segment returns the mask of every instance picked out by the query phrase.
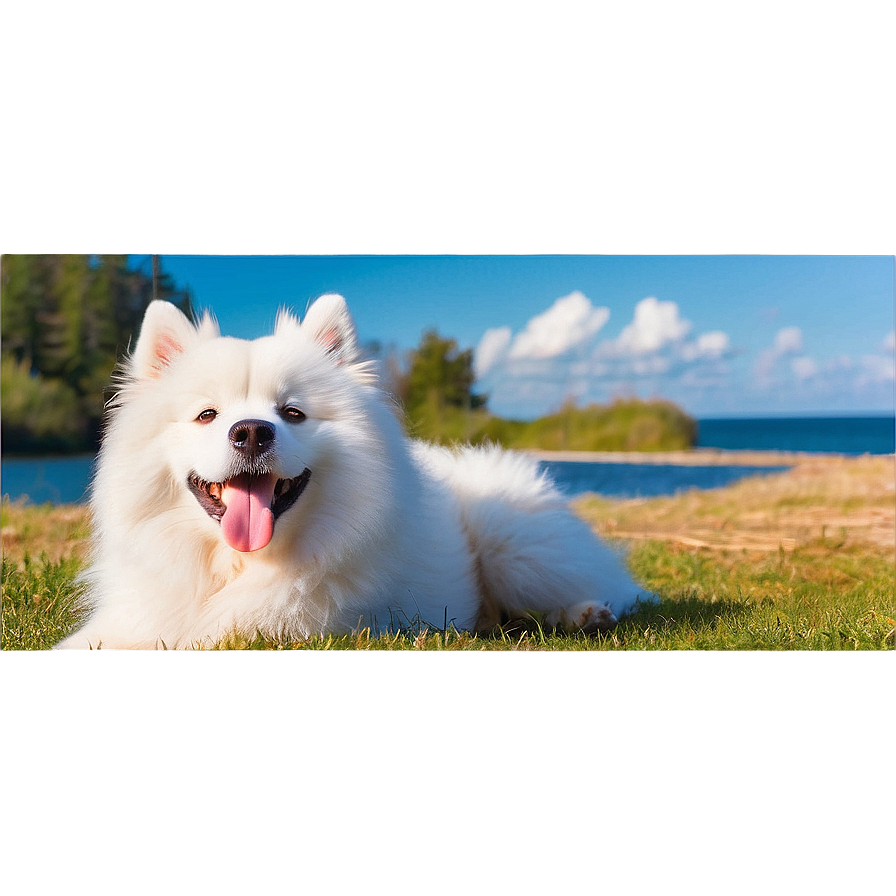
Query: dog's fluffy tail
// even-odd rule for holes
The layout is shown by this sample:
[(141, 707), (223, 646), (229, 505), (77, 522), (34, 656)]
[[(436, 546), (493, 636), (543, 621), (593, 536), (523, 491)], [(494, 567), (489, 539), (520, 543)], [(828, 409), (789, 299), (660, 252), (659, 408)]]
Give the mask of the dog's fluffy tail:
[(568, 510), (568, 501), (529, 456), (492, 447), (452, 450), (418, 446), (419, 457), (432, 473), (447, 484), (458, 498), (462, 523), (472, 551), (483, 597), (480, 628), (499, 622), (501, 617), (520, 618), (532, 613), (543, 614), (549, 623), (584, 624), (596, 614), (598, 629), (613, 623), (602, 608), (607, 607), (617, 619), (649, 596), (631, 580), (621, 560), (610, 547), (599, 540), (587, 525)]

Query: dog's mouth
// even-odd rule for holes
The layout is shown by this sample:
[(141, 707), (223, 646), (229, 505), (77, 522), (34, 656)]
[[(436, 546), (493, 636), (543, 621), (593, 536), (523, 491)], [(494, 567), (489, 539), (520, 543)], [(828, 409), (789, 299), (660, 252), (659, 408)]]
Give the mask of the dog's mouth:
[(207, 482), (195, 473), (188, 478), (188, 486), (200, 505), (210, 517), (220, 523), (225, 540), (233, 549), (243, 552), (252, 552), (264, 547), (271, 541), (275, 521), (296, 503), (310, 479), (311, 471), (307, 467), (299, 476), (289, 479), (278, 479), (273, 473), (261, 474), (244, 473), (222, 482)]

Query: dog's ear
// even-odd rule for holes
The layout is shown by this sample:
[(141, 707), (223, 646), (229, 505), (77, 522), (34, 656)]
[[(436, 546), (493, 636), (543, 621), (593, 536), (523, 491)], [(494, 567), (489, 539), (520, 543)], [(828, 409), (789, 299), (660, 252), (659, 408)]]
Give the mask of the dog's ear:
[(355, 325), (344, 298), (336, 294), (327, 294), (320, 297), (310, 306), (301, 325), (301, 330), (324, 347), (327, 352), (335, 357), (338, 363), (353, 363), (359, 358), (359, 350)]
[(198, 325), (194, 325), (177, 307), (170, 303), (156, 300), (150, 303), (146, 311), (136, 346), (130, 358), (129, 367), (131, 374), (137, 379), (157, 377), (165, 371), (175, 358), (182, 354), (191, 345), (202, 339), (219, 335), (219, 330), (213, 318), (207, 312)]

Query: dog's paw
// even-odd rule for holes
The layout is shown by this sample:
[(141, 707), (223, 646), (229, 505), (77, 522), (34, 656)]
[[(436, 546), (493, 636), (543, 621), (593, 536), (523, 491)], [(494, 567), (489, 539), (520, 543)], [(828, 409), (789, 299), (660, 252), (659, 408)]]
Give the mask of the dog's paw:
[(607, 605), (598, 603), (587, 602), (560, 609), (548, 614), (545, 621), (550, 628), (562, 628), (567, 631), (582, 631), (586, 633), (606, 632), (617, 624), (617, 619)]

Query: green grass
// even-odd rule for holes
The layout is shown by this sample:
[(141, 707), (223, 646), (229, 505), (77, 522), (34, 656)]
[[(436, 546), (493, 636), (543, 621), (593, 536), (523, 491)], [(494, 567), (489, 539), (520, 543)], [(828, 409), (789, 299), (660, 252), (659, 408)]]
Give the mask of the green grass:
[(281, 642), (233, 637), (218, 645), (224, 648), (273, 649), (532, 650), (871, 650), (894, 648), (894, 564), (885, 558), (838, 552), (820, 555), (818, 549), (835, 546), (814, 544), (805, 550), (752, 559), (743, 555), (716, 558), (683, 552), (656, 541), (636, 546), (629, 556), (629, 565), (638, 581), (662, 597), (621, 621), (613, 631), (600, 635), (544, 632), (536, 622), (518, 623), (488, 637), (453, 631), (424, 630), (375, 638), (366, 632), (356, 635)]
[(83, 600), (82, 589), (73, 581), (80, 563), (72, 558), (54, 562), (45, 557), (36, 563), (28, 557), (18, 564), (4, 557), (0, 571), (2, 578), (2, 613), (0, 617), (0, 648), (7, 649), (41, 650), (48, 649), (72, 631), (88, 617)]
[[(632, 555), (632, 565), (640, 580), (663, 595), (660, 601), (623, 620), (613, 631), (600, 636), (544, 632), (535, 622), (520, 623), (488, 636), (424, 628), (374, 637), (369, 632), (298, 640), (232, 635), (218, 643), (217, 649), (428, 650), (669, 650), (692, 649), (727, 650), (803, 649), (820, 650), (872, 650), (893, 648), (893, 571), (880, 562), (844, 589), (793, 580), (789, 557), (775, 566), (745, 567), (740, 575), (732, 577), (726, 567), (698, 557), (677, 556), (662, 544), (641, 545)], [(3, 559), (2, 649), (48, 649), (87, 617), (79, 589), (73, 582), (78, 563), (72, 560), (13, 563)]]
[[(713, 492), (691, 492), (676, 498), (621, 502), (592, 498), (577, 502), (577, 510), (607, 537), (625, 531), (621, 544), (635, 543), (627, 558), (635, 580), (660, 597), (604, 635), (544, 632), (536, 621), (514, 624), (489, 636), (415, 625), (400, 633), (374, 637), (367, 631), (351, 635), (284, 640), (234, 634), (217, 643), (216, 649), (419, 650), (893, 650), (896, 573), (893, 540), (892, 461), (861, 460), (802, 468), (774, 477), (756, 477)], [(73, 581), (84, 560), (87, 517), (83, 507), (34, 507), (5, 503), (3, 507), (2, 642), (3, 649), (46, 649), (63, 637), (85, 618), (82, 590)], [(782, 547), (757, 549), (754, 537), (759, 526), (766, 541), (782, 538)], [(679, 533), (696, 533), (701, 539), (699, 548), (674, 540)]]
[(663, 596), (659, 604), (622, 623), (608, 638), (619, 640), (619, 646), (652, 649), (708, 649), (719, 650), (808, 649), (817, 650), (893, 648), (894, 578), (893, 561), (859, 552), (854, 555), (834, 550), (835, 544), (815, 544), (792, 551), (757, 557), (740, 552), (723, 552), (719, 557), (683, 551), (660, 542), (646, 542), (631, 552), (630, 563), (637, 579)]
[[(660, 601), (623, 620), (612, 632), (601, 635), (544, 632), (536, 622), (518, 623), (489, 636), (421, 627), (376, 637), (365, 631), (351, 635), (279, 640), (256, 636), (231, 635), (217, 644), (216, 649), (423, 650), (799, 650), (876, 650), (893, 648), (893, 568), (884, 561), (839, 555), (826, 571), (827, 581), (815, 582), (800, 577), (806, 563), (818, 574), (817, 558), (788, 554), (757, 562), (740, 562), (735, 573), (725, 561), (678, 552), (656, 541), (637, 546), (629, 558), (638, 581), (662, 595)], [(73, 582), (79, 563), (72, 559), (15, 562), (4, 558), (2, 565), (2, 649), (46, 650), (86, 619), (81, 590)]]

